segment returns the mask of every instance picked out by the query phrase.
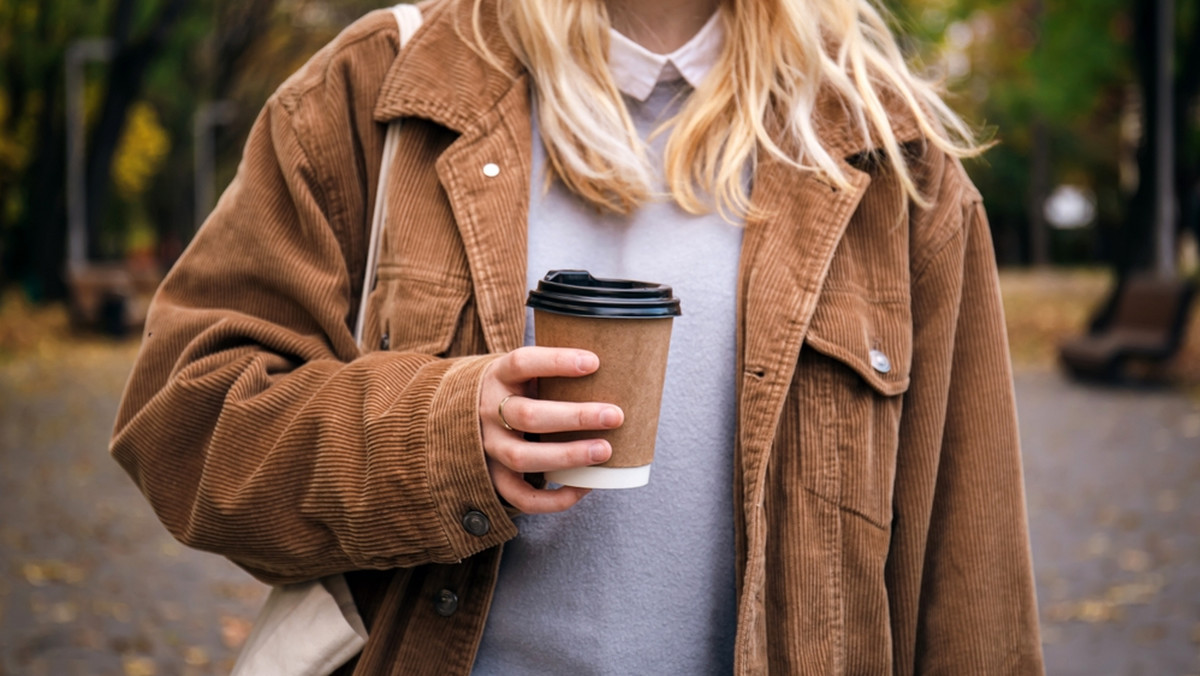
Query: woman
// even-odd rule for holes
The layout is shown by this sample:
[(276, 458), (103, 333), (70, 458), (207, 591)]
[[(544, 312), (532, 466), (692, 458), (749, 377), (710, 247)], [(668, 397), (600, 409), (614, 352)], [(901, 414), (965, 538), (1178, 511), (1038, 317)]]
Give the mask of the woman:
[[(399, 52), (393, 18), (377, 12), (354, 24), (279, 89), (252, 132), (238, 177), (155, 298), (144, 346), (118, 418), (113, 450), (174, 534), (188, 545), (223, 553), (264, 581), (284, 584), (344, 571), (371, 638), (341, 673), (936, 673), (1040, 674), (1041, 664), (1010, 373), (993, 256), (980, 200), (956, 158), (978, 152), (967, 131), (928, 85), (909, 73), (879, 13), (865, 0), (563, 0), (430, 0), (421, 31)], [(603, 462), (611, 451), (605, 442), (540, 443), (524, 436), (558, 430), (602, 430), (622, 423), (616, 406), (540, 401), (527, 395), (538, 377), (580, 377), (603, 366), (588, 352), (527, 347), (526, 289), (551, 266), (671, 283), (685, 305), (673, 338), (653, 482), (637, 491), (595, 491), (540, 485), (530, 474)], [(361, 355), (352, 335), (386, 123), (404, 121), (387, 189), (390, 210), (365, 324), (373, 350)]]

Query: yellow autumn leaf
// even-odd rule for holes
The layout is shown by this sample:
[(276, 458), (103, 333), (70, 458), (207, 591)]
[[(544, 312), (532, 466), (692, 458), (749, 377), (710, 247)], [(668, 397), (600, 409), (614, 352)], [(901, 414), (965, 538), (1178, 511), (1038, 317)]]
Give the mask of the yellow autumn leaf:
[(63, 583), (75, 585), (83, 581), (85, 577), (85, 572), (82, 567), (57, 560), (27, 561), (22, 567), (22, 572), (27, 582), (36, 587), (45, 586), (52, 583)]
[(63, 601), (52, 604), (49, 608), (49, 619), (55, 623), (60, 624), (68, 624), (73, 622), (78, 618), (79, 612), (78, 606), (74, 603), (69, 601)]
[(229, 615), (223, 615), (220, 619), (220, 632), (222, 641), (227, 648), (234, 650), (240, 648), (248, 636), (252, 628), (252, 623), (248, 620), (240, 617)]
[(170, 149), (170, 139), (154, 108), (145, 102), (137, 102), (131, 108), (112, 164), (112, 177), (118, 193), (125, 199), (133, 199), (145, 192), (154, 176), (158, 172)]
[(1118, 557), (1118, 563), (1123, 570), (1131, 572), (1145, 572), (1150, 566), (1150, 557), (1146, 552), (1134, 549), (1126, 549), (1121, 552)]
[(157, 667), (154, 661), (145, 657), (125, 657), (123, 660), (123, 669), (126, 676), (155, 676), (157, 672)]
[(184, 653), (184, 662), (190, 666), (200, 667), (209, 664), (210, 658), (206, 649), (200, 646), (189, 646)]

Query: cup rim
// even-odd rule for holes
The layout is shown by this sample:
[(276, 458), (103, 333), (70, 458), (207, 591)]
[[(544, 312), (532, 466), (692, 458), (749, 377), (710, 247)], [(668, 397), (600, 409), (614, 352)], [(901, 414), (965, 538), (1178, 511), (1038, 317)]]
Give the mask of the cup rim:
[(668, 318), (682, 315), (680, 302), (669, 285), (633, 280), (598, 278), (585, 270), (551, 270), (538, 284), (537, 288), (530, 291), (526, 305), (536, 310), (577, 317), (638, 318)]

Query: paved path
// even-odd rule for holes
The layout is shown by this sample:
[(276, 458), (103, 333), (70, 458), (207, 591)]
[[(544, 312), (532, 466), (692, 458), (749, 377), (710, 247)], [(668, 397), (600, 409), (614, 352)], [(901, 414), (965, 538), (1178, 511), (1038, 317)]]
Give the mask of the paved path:
[[(85, 346), (0, 364), (0, 662), (0, 676), (202, 675), (227, 673), (264, 589), (220, 557), (185, 550), (172, 540), (104, 449), (119, 394), (133, 356), (131, 347)], [(1180, 676), (1200, 673), (1200, 491), (1194, 489), (1200, 482), (1200, 404), (1171, 393), (1078, 388), (1052, 374), (1032, 372), (1018, 375), (1033, 537), (1049, 674)]]
[(1049, 373), (1024, 373), (1017, 377), (1017, 395), (1021, 419), (1032, 536), (1048, 672), (1056, 676), (1158, 676), (1200, 674), (1200, 489), (1200, 403), (1170, 392), (1079, 387)]
[(121, 390), (133, 359), (133, 350), (83, 346), (76, 350), (0, 365), (0, 543), (0, 676), (202, 675), (228, 673), (234, 651), (263, 592), (259, 584), (222, 558), (185, 549), (170, 537), (126, 475), (106, 453), (107, 443)]

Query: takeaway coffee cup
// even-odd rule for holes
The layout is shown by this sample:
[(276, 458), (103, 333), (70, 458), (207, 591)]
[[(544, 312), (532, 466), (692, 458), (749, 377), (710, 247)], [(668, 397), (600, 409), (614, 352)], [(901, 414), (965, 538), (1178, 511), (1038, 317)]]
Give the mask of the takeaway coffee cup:
[(545, 400), (612, 403), (622, 407), (625, 417), (623, 425), (615, 430), (576, 432), (540, 435), (543, 442), (601, 438), (609, 440), (613, 450), (612, 458), (602, 465), (546, 473), (547, 480), (566, 485), (590, 488), (631, 488), (645, 485), (649, 481), (673, 319), (680, 314), (680, 303), (669, 286), (629, 280), (598, 279), (583, 270), (551, 270), (529, 295), (527, 305), (534, 309), (535, 337), (538, 346), (582, 348), (596, 353), (601, 365), (595, 373), (579, 378), (540, 378), (538, 397)]

